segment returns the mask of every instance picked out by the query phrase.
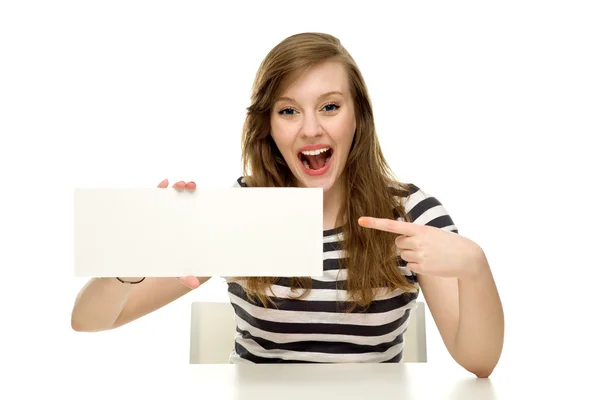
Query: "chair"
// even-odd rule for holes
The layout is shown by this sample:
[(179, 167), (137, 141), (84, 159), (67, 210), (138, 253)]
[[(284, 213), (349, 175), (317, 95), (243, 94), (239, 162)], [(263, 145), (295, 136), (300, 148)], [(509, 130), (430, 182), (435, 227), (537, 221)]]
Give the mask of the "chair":
[[(233, 349), (236, 327), (234, 311), (230, 303), (222, 301), (198, 301), (192, 303), (191, 312), (190, 364), (229, 364), (229, 357)], [(425, 319), (425, 303), (416, 301), (417, 308), (413, 309), (406, 334), (403, 355), (404, 362), (427, 362)]]

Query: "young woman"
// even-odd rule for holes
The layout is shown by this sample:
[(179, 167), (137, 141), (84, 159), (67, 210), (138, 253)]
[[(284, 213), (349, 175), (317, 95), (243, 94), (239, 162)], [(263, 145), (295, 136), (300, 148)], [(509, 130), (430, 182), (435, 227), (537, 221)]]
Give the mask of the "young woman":
[[(280, 278), (228, 277), (229, 296), (236, 315), (237, 331), (230, 360), (234, 363), (266, 363), (303, 362), (326, 363), (357, 362), (398, 362), (402, 360), (403, 338), (411, 311), (421, 290), (449, 353), (459, 364), (479, 377), (488, 377), (498, 362), (503, 346), (504, 328), (503, 309), (485, 253), (476, 243), (460, 235), (453, 221), (439, 201), (415, 185), (398, 182), (392, 175), (379, 147), (369, 95), (358, 67), (338, 39), (327, 34), (307, 33), (289, 37), (273, 48), (263, 61), (257, 73), (243, 131), (243, 175), (235, 183), (235, 187), (317, 187), (323, 189), (323, 275), (316, 277)], [(204, 283), (209, 277), (157, 278), (121, 278), (94, 278), (79, 292), (72, 313), (72, 327), (78, 331), (97, 331), (113, 329), (135, 320), (175, 300)], [(195, 183), (180, 181), (172, 186), (179, 190), (196, 190)], [(166, 188), (169, 182), (165, 179), (157, 187)]]

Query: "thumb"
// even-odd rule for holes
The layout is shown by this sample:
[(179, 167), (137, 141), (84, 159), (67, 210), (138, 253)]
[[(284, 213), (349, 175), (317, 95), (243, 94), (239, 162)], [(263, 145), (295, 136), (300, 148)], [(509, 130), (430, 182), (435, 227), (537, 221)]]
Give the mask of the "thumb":
[(199, 287), (200, 286), (200, 282), (199, 281), (196, 277), (192, 276), (185, 276), (187, 277), (183, 277), (177, 278), (180, 282), (191, 289), (195, 289)]

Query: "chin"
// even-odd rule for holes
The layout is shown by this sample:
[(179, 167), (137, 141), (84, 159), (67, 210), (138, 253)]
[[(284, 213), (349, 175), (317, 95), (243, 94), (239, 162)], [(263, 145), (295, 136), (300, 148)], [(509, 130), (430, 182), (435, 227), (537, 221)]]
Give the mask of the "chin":
[(329, 191), (334, 186), (335, 182), (335, 180), (331, 179), (309, 179), (311, 178), (303, 180), (303, 186), (309, 188), (321, 188), (325, 192)]
[(300, 187), (313, 188), (321, 188), (323, 191), (325, 193), (332, 189), (335, 185), (338, 179), (336, 171), (336, 168), (332, 168), (326, 175), (320, 176), (311, 176), (307, 174), (303, 171), (295, 171), (295, 176)]

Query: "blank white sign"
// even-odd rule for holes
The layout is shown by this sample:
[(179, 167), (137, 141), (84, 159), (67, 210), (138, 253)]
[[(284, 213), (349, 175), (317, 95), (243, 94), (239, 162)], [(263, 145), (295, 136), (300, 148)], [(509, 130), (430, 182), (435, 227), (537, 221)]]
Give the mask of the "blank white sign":
[(321, 276), (323, 258), (322, 213), (323, 195), (321, 189), (305, 188), (235, 188), (187, 191), (178, 191), (172, 188), (89, 189), (77, 188), (74, 193), (75, 247), (75, 277), (169, 277), (194, 276)]

